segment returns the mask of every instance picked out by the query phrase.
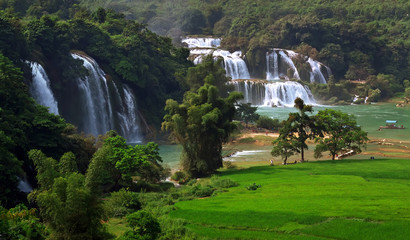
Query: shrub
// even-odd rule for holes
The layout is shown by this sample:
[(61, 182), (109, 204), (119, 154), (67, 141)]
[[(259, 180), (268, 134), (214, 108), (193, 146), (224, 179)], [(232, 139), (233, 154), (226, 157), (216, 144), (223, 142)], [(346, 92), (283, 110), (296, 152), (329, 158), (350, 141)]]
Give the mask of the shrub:
[(141, 204), (139, 200), (138, 199), (138, 194), (134, 192), (128, 191), (124, 189), (122, 189), (117, 192), (113, 192), (112, 191), (111, 196), (104, 204), (104, 208), (105, 208), (108, 215), (108, 216), (113, 217), (121, 217), (126, 215), (137, 210), (141, 209)]
[(191, 194), (196, 197), (208, 197), (212, 195), (215, 190), (212, 186), (208, 185), (203, 186), (198, 184), (198, 185), (193, 186), (190, 191)]
[(256, 122), (256, 124), (258, 128), (262, 128), (269, 129), (269, 130), (276, 129), (280, 127), (281, 127), (280, 121), (277, 119), (273, 119), (269, 117), (265, 116), (261, 116)]
[(234, 187), (239, 185), (238, 183), (228, 178), (224, 178), (222, 179), (217, 176), (218, 175), (213, 175), (210, 180), (211, 185), (218, 188), (227, 188)]
[(233, 162), (229, 161), (223, 161), (223, 166), (227, 169), (232, 169), (236, 168), (236, 166)]
[(262, 186), (260, 185), (256, 185), (258, 184), (254, 183), (246, 187), (247, 190), (254, 190), (252, 191), (256, 190)]
[(172, 180), (177, 181), (178, 181), (179, 184), (185, 184), (190, 178), (188, 174), (189, 173), (187, 173), (183, 171), (178, 171), (174, 173), (171, 177)]
[(407, 87), (405, 90), (405, 97), (410, 98), (410, 87)]

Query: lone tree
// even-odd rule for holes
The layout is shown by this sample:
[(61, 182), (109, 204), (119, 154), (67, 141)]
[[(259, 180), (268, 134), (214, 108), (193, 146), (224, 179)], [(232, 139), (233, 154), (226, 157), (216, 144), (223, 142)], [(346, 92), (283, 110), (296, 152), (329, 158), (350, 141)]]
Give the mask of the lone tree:
[(367, 133), (361, 130), (361, 127), (357, 125), (356, 121), (353, 115), (351, 115), (331, 109), (325, 109), (327, 110), (319, 111), (315, 118), (316, 125), (325, 137), (318, 137), (314, 140), (317, 144), (315, 150), (315, 158), (321, 157), (323, 152), (329, 151), (333, 161), (336, 155), (344, 150), (349, 149), (357, 152), (361, 152), (361, 148), (366, 146), (367, 140), (368, 142)]
[(291, 124), (287, 121), (282, 128), (280, 130), (280, 136), (272, 142), (274, 146), (271, 152), (271, 155), (275, 157), (277, 156), (281, 156), (283, 161), (283, 164), (286, 165), (288, 157), (300, 152), (298, 146), (299, 143), (291, 132), (290, 130)]
[(170, 99), (167, 100), (165, 110), (167, 113), (164, 117), (164, 121), (162, 125), (162, 129), (172, 131), (172, 134), (183, 147), (181, 158), (183, 169), (193, 177), (205, 176), (210, 174), (222, 166), (222, 158), (221, 154), (222, 148), (222, 143), (227, 141), (229, 135), (234, 129), (236, 125), (232, 122), (235, 112), (235, 105), (236, 101), (243, 97), (241, 94), (236, 92), (231, 93), (227, 98), (222, 98), (218, 96), (218, 89), (213, 85), (206, 81), (205, 85), (198, 89), (197, 92), (186, 92), (182, 103), (180, 105), (177, 101)]
[(305, 140), (309, 139), (313, 139), (315, 135), (315, 127), (313, 119), (306, 113), (309, 112), (313, 112), (312, 105), (305, 105), (303, 100), (300, 98), (295, 98), (295, 106), (299, 111), (296, 113), (290, 113), (286, 124), (290, 125), (286, 128), (287, 132), (282, 133), (286, 135), (292, 134), (296, 141), (298, 142), (297, 147), (301, 155), (301, 162), (304, 162), (304, 150), (309, 148), (308, 147)]

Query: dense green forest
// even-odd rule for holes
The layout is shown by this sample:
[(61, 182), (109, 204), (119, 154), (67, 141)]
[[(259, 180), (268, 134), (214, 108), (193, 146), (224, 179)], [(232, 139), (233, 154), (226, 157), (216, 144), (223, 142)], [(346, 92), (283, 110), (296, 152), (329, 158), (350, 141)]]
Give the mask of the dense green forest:
[[(410, 3), (406, 1), (298, 1), (178, 0), (130, 1), (0, 0), (0, 238), (13, 239), (112, 239), (103, 222), (111, 217), (123, 217), (128, 214), (128, 230), (121, 239), (195, 239), (183, 228), (184, 223), (172, 220), (166, 216), (176, 201), (208, 196), (236, 183), (214, 179), (206, 186), (199, 185), (193, 180), (187, 189), (169, 194), (144, 192), (149, 191), (163, 192), (171, 186), (158, 183), (169, 175), (169, 169), (163, 168), (156, 143), (133, 146), (127, 145), (125, 139), (113, 132), (98, 136), (85, 135), (61, 117), (50, 113), (30, 96), (28, 88), (33, 77), (27, 60), (40, 63), (48, 74), (55, 91), (60, 92), (59, 98), (71, 98), (69, 83), (89, 75), (81, 61), (72, 57), (70, 53), (79, 52), (96, 60), (110, 82), (131, 87), (135, 94), (141, 114), (145, 121), (145, 134), (154, 138), (166, 113), (164, 127), (180, 137), (180, 142), (187, 141), (185, 164), (192, 175), (181, 178), (209, 175), (222, 165), (221, 152), (222, 144), (233, 130), (234, 102), (241, 97), (232, 93), (227, 99), (227, 79), (219, 62), (208, 61), (195, 67), (187, 58), (190, 52), (180, 44), (181, 37), (188, 35), (211, 35), (223, 38), (222, 47), (231, 50), (243, 50), (251, 72), (257, 69), (265, 59), (266, 50), (275, 47), (291, 49), (327, 64), (335, 74), (328, 85), (311, 86), (312, 90), (329, 98), (352, 91), (361, 91), (344, 80), (366, 80), (374, 96), (387, 98), (410, 87), (408, 77), (410, 73), (409, 62)], [(28, 196), (17, 188), (21, 182), (30, 183), (34, 190)], [(206, 162), (210, 151), (214, 161)], [(208, 147), (192, 158), (199, 148)], [(204, 145), (190, 146), (191, 142), (199, 142)], [(190, 136), (190, 129), (195, 129), (195, 136)]]

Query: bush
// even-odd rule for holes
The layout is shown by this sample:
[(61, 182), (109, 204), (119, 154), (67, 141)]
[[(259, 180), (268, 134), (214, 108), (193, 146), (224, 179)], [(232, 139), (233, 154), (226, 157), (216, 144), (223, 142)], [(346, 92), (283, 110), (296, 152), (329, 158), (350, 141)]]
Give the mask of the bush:
[(216, 189), (209, 185), (207, 185), (203, 186), (198, 184), (198, 185), (193, 186), (190, 191), (191, 194), (196, 197), (208, 197), (212, 195), (215, 190)]
[(256, 190), (262, 186), (260, 185), (256, 185), (258, 184), (254, 183), (246, 187), (247, 190), (252, 190), (252, 191)]
[(218, 188), (227, 188), (234, 187), (239, 185), (238, 183), (228, 178), (224, 178), (222, 179), (217, 176), (218, 175), (213, 175), (210, 180), (211, 185)]
[(368, 92), (368, 97), (367, 102), (376, 102), (380, 99), (381, 93), (382, 92), (378, 89), (376, 89), (374, 90), (370, 89)]
[(410, 87), (407, 87), (405, 90), (405, 97), (410, 98)]
[(185, 184), (190, 178), (188, 174), (189, 173), (187, 173), (183, 171), (178, 171), (174, 173), (171, 177), (172, 180), (177, 181), (178, 181), (179, 184)]
[(223, 166), (227, 169), (232, 169), (236, 168), (236, 166), (233, 162), (229, 161), (223, 161)]
[(276, 129), (281, 127), (281, 124), (279, 120), (277, 119), (273, 119), (269, 117), (265, 116), (261, 116), (256, 122), (257, 127), (259, 128), (263, 128), (271, 130)]
[(113, 192), (112, 191), (111, 196), (108, 200), (104, 202), (104, 207), (109, 217), (121, 217), (138, 210), (141, 209), (141, 204), (139, 200), (138, 199), (138, 194), (134, 192), (128, 191), (124, 189), (122, 189), (117, 192)]

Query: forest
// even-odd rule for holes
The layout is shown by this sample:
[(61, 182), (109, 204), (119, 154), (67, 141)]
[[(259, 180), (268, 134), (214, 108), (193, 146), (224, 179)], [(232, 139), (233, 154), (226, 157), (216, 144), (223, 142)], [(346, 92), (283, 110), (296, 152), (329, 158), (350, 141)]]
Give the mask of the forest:
[[(293, 1), (201, 0), (152, 1), (62, 0), (0, 0), (0, 238), (11, 239), (111, 239), (121, 234), (120, 239), (196, 239), (195, 235), (185, 228), (186, 222), (172, 220), (168, 215), (176, 202), (215, 195), (238, 185), (232, 180), (214, 176), (205, 184), (197, 184), (196, 177), (210, 176), (222, 166), (222, 144), (227, 141), (237, 126), (232, 122), (237, 108), (247, 105), (235, 105), (243, 96), (231, 90), (220, 61), (209, 59), (196, 66), (188, 59), (190, 52), (181, 42), (181, 38), (187, 36), (210, 36), (222, 38), (221, 46), (231, 51), (241, 50), (245, 56), (250, 72), (258, 72), (264, 64), (266, 52), (273, 48), (290, 49), (323, 63), (333, 70), (328, 85), (306, 83), (318, 99), (338, 101), (348, 99), (354, 94), (370, 96), (374, 101), (388, 99), (397, 95), (410, 97), (410, 39), (410, 2), (402, 0)], [(115, 131), (92, 135), (83, 132), (82, 126), (77, 126), (82, 101), (76, 94), (91, 74), (82, 59), (96, 62), (103, 73), (106, 89), (104, 94), (111, 97), (112, 110), (118, 110), (131, 92), (136, 99), (132, 101), (138, 108), (130, 119), (140, 124), (142, 138), (150, 140), (166, 139), (170, 136), (183, 146), (182, 166), (186, 171), (174, 174), (172, 179), (188, 186), (179, 192), (163, 180), (170, 176), (170, 169), (163, 166), (157, 144), (152, 142), (128, 146), (126, 138)], [(61, 104), (60, 115), (53, 114), (45, 107), (38, 104), (31, 95), (33, 62), (41, 65), (48, 76), (57, 101)], [(307, 118), (302, 106), (300, 115), (290, 115), (287, 123), (275, 124), (284, 127), (282, 137), (277, 139), (272, 155), (286, 157), (304, 150), (305, 143), (289, 137), (289, 132), (296, 131), (291, 120), (301, 116)], [(111, 218), (126, 218), (127, 230), (117, 235), (105, 224)], [(107, 126), (126, 132), (119, 114)], [(338, 112), (320, 112), (318, 118), (346, 118)], [(319, 138), (318, 156), (329, 149), (331, 143)], [(359, 136), (355, 136), (361, 146), (368, 137), (357, 127)], [(332, 130), (332, 122), (322, 126), (330, 135)], [(349, 80), (364, 81), (364, 85), (356, 86)], [(32, 191), (22, 191), (24, 183), (28, 183)], [(356, 129), (356, 122), (348, 118), (349, 126)], [(331, 153), (333, 159), (340, 148)], [(65, 120), (64, 115), (75, 116)], [(289, 150), (282, 151), (285, 144)]]

